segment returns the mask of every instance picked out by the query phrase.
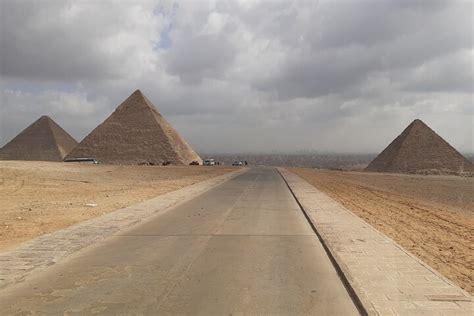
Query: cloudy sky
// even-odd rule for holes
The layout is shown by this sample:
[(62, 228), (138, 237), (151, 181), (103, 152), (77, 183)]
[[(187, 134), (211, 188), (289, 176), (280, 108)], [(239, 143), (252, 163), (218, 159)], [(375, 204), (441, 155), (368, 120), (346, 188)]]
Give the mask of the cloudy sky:
[(420, 118), (460, 151), (473, 152), (474, 105), (473, 100), (473, 1), (362, 0), (316, 1), (241, 0), (237, 1), (105, 1), (95, 0), (73, 1), (51, 1), (1, 0), (0, 8), (0, 147), (41, 115), (48, 114), (80, 141), (135, 89), (140, 88), (196, 150), (224, 152), (313, 150), (350, 153), (379, 152), (415, 118)]

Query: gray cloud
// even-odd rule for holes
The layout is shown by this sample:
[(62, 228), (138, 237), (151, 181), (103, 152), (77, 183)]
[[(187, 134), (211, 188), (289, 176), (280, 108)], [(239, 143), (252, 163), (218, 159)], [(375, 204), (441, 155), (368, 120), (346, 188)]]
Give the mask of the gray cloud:
[[(133, 68), (145, 66), (153, 56), (151, 39), (157, 35), (159, 20), (153, 21), (151, 10), (154, 6), (145, 2), (140, 5), (134, 5), (127, 3), (121, 5), (111, 1), (49, 1), (21, 1), (7, 0), (1, 2), (2, 18), (0, 31), (1, 71), (2, 76), (33, 80), (55, 80), (59, 81), (96, 80), (122, 77), (134, 72)], [(139, 18), (145, 21), (134, 20)]]
[(42, 114), (49, 114), (80, 140), (135, 89), (140, 88), (196, 149), (202, 151), (259, 151), (311, 149), (345, 152), (375, 152), (380, 150), (416, 117), (424, 120), (461, 151), (473, 151), (472, 109), (473, 89), (472, 2), (464, 1), (213, 1), (124, 1), (119, 3), (106, 1), (4, 1), (0, 3), (1, 18), (0, 27), (0, 146)]
[(231, 42), (221, 35), (218, 36), (205, 34), (206, 35), (198, 35), (191, 37), (183, 37), (175, 41), (173, 46), (166, 54), (166, 59), (167, 69), (170, 74), (177, 75), (182, 79), (184, 83), (196, 83), (207, 77), (212, 78), (217, 76), (227, 69), (228, 65), (232, 62), (234, 55), (233, 47)]

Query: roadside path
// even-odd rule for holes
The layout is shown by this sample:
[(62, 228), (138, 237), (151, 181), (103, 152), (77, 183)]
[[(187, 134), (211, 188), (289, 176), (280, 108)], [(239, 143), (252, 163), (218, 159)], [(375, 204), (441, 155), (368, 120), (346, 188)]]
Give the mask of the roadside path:
[(414, 315), (463, 315), (470, 316), (474, 315), (474, 305), (473, 298), (467, 293), (411, 254), (402, 247), (357, 216), (307, 182), (296, 175), (283, 168), (279, 169), (329, 251), (356, 293), (369, 315), (401, 315), (405, 316)]
[(0, 253), (0, 289), (14, 283), (20, 282), (26, 279), (31, 275), (58, 263), (74, 253), (97, 242), (140, 223), (154, 216), (160, 215), (170, 210), (174, 206), (189, 200), (246, 171), (246, 169), (239, 170), (200, 182), (156, 197), (147, 201), (106, 214), (36, 238), (22, 244), (12, 250)]

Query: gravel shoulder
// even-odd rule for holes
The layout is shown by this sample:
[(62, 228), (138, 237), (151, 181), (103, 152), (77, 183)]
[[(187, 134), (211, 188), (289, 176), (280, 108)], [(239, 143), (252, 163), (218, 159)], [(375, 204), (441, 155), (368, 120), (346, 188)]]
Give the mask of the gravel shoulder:
[(0, 161), (0, 251), (8, 250), (22, 242), (69, 226), (74, 224), (154, 197), (235, 170), (234, 168), (193, 166), (176, 167), (96, 165), (89, 165), (69, 163), (13, 161)]
[(292, 171), (337, 201), (411, 252), (470, 293), (474, 295), (474, 278), (472, 274), (474, 267), (474, 237), (472, 233), (474, 229), (474, 178), (466, 178), (451, 176), (427, 176), (346, 172), (298, 168), (293, 168)]

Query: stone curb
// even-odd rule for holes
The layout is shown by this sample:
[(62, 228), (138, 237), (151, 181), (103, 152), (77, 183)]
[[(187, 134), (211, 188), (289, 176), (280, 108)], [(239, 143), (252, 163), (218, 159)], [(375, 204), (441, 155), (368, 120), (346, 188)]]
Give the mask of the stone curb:
[(368, 315), (474, 315), (474, 304), (473, 297), (389, 238), (353, 213), (345, 208), (298, 176), (283, 168), (278, 168), (288, 185), (309, 219), (316, 229), (319, 236), (360, 301)]
[(332, 251), (330, 246), (325, 241), (317, 229), (313, 219), (309, 215), (304, 206), (300, 202), (292, 187), (290, 185), (287, 179), (288, 175), (284, 176), (285, 169), (278, 167), (279, 172), (305, 216), (313, 230), (317, 236), (328, 256), (344, 286), (348, 292), (356, 307), (362, 316), (376, 315), (370, 308), (370, 303), (362, 291), (358, 287), (357, 283), (353, 279), (346, 266), (337, 256), (336, 252)]
[(46, 234), (25, 242), (13, 249), (0, 254), (0, 290), (12, 284), (24, 281), (30, 275), (57, 263), (74, 253), (115, 234), (157, 216), (164, 214), (179, 205), (190, 200), (211, 189), (247, 171), (247, 167), (173, 191), (169, 192), (146, 201), (99, 216), (57, 231)]

